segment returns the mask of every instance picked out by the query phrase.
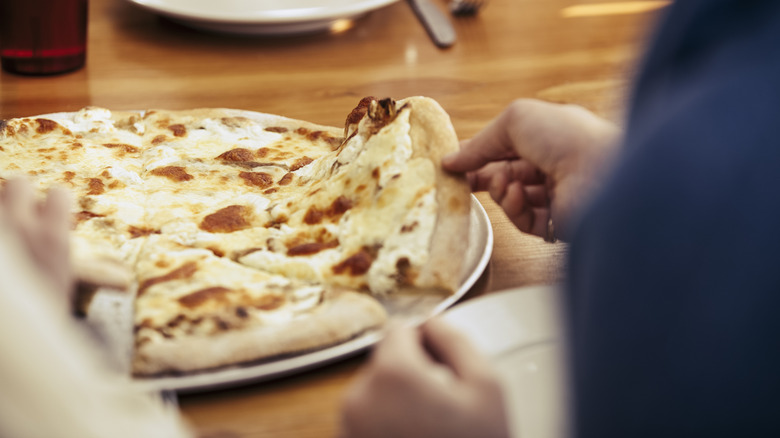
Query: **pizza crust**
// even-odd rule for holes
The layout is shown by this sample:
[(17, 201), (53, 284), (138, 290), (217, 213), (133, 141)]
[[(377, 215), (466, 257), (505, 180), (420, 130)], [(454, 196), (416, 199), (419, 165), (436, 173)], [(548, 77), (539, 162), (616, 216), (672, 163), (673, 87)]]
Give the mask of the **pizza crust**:
[(432, 99), (424, 97), (412, 97), (399, 101), (399, 107), (407, 104), (411, 106), (410, 123), (410, 135), (415, 149), (412, 157), (426, 157), (432, 161), (435, 169), (436, 198), (439, 208), (436, 224), (430, 245), (430, 260), (422, 269), (415, 283), (415, 289), (424, 289), (428, 288), (452, 292), (456, 290), (461, 281), (463, 272), (463, 257), (468, 247), (470, 211), (470, 190), (465, 176), (444, 171), (440, 163), (445, 154), (458, 151), (459, 145), (458, 140), (448, 115), (438, 103)]
[(372, 329), (382, 327), (387, 317), (384, 308), (375, 300), (359, 293), (344, 291), (327, 293), (321, 307), (294, 320), (292, 324), (279, 324), (251, 327), (243, 330), (229, 331), (217, 335), (174, 338), (144, 344), (137, 349), (133, 362), (133, 374), (148, 376), (172, 371), (185, 372), (205, 370), (275, 357), (290, 353), (300, 353), (341, 343)]

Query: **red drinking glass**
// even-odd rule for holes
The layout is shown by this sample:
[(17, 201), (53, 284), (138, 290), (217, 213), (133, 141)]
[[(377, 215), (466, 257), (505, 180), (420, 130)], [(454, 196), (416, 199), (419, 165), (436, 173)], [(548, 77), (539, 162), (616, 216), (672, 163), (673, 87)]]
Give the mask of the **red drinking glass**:
[(77, 69), (84, 65), (86, 52), (87, 18), (88, 0), (0, 0), (0, 57), (2, 61), (2, 68), (12, 73), (41, 75), (61, 73)]

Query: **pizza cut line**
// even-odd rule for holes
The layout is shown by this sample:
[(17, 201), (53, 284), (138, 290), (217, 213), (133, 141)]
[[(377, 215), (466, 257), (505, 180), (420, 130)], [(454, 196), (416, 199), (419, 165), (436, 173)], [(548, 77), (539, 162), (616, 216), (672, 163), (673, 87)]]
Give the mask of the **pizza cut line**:
[[(458, 148), (457, 136), (445, 111), (431, 98), (413, 97), (397, 101), (367, 97), (348, 114), (344, 128), (328, 127), (274, 115), (226, 109), (126, 112), (89, 107), (74, 113), (0, 121), (0, 181), (20, 175), (33, 179), (41, 193), (55, 185), (67, 187), (76, 194), (72, 236), (74, 260), (119, 260), (131, 277), (134, 296), (134, 348), (131, 372), (139, 376), (194, 372), (304, 352), (340, 343), (383, 325), (388, 315), (376, 297), (402, 293), (453, 293), (458, 287), (468, 237), (470, 194), (465, 178), (441, 170), (440, 157)], [(110, 283), (97, 263), (86, 263), (83, 278), (95, 285)]]

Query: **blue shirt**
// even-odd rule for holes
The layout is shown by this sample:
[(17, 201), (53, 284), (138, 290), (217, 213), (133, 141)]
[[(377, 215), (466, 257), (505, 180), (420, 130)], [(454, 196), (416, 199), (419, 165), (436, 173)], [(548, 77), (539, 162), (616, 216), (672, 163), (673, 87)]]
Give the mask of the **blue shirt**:
[(780, 437), (780, 0), (677, 0), (670, 6), (645, 57), (632, 100), (622, 156), (607, 183), (582, 216), (572, 238), (569, 264), (567, 314), (570, 334), (575, 435), (582, 438), (701, 437)]

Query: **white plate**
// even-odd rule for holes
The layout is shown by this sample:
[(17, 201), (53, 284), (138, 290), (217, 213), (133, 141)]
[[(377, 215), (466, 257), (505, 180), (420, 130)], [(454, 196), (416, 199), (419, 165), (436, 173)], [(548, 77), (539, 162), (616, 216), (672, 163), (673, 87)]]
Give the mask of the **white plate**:
[[(193, 392), (239, 385), (272, 379), (300, 372), (350, 357), (366, 350), (381, 338), (381, 331), (370, 331), (350, 341), (320, 350), (271, 360), (254, 364), (244, 365), (179, 376), (134, 379), (139, 385), (150, 390), (175, 390), (181, 392)], [(472, 195), (468, 251), (464, 255), (464, 272), (459, 289), (451, 296), (430, 295), (424, 296), (395, 296), (381, 301), (392, 319), (411, 324), (417, 324), (447, 309), (466, 294), (481, 276), (490, 260), (493, 247), (493, 232), (488, 216), (479, 201)], [(132, 300), (126, 296), (108, 292), (98, 292), (90, 304), (88, 321), (110, 340), (117, 361), (129, 370), (129, 358), (132, 348)]]
[(220, 1), (208, 0), (127, 0), (135, 4), (191, 27), (219, 32), (252, 35), (294, 34), (327, 30), (336, 27), (345, 20), (350, 20), (393, 3), (398, 0), (224, 0)]
[(558, 305), (558, 289), (551, 286), (534, 286), (494, 293), (477, 298), (458, 305), (443, 314), (444, 319), (459, 329), (479, 349), (490, 358), (501, 378), (504, 385), (508, 416), (513, 437), (528, 438), (561, 438), (567, 436), (567, 424), (562, 336), (562, 329)]

